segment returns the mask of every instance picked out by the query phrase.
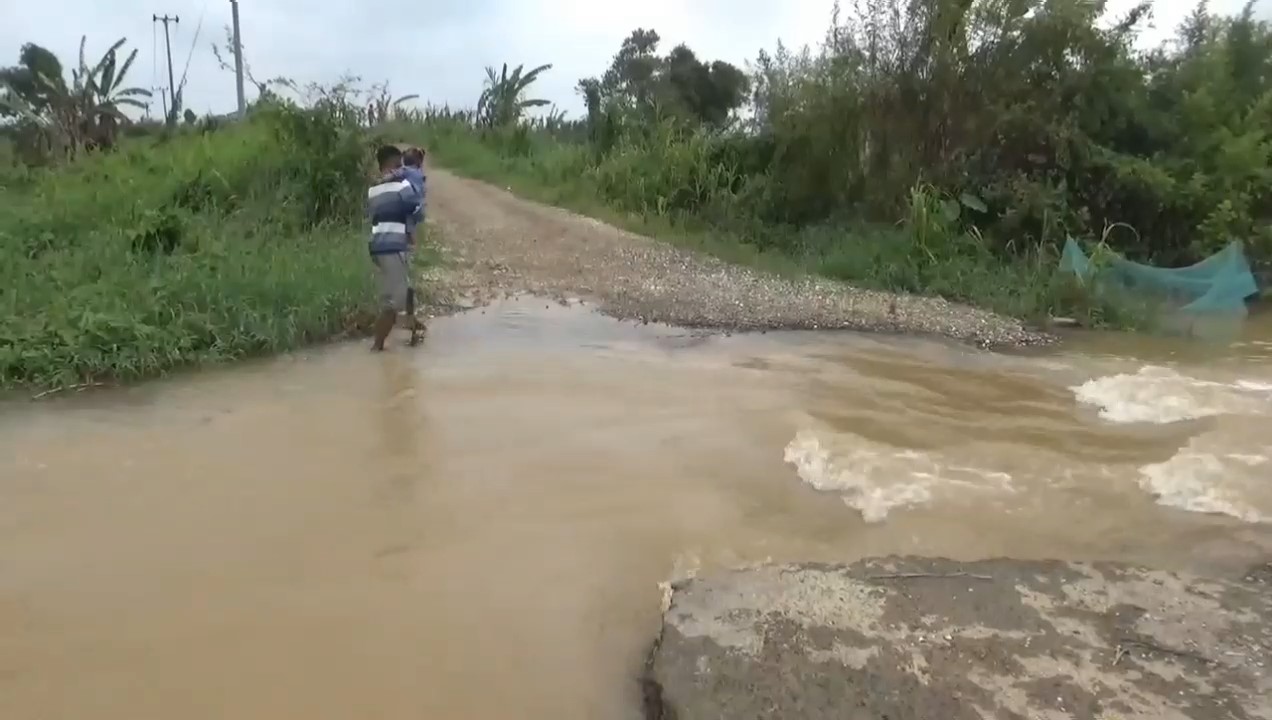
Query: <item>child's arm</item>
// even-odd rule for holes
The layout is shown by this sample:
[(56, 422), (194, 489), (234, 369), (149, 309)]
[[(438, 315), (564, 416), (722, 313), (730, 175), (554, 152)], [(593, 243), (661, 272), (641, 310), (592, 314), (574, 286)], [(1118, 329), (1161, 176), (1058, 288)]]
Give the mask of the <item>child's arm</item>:
[(403, 186), (399, 193), (399, 197), (405, 206), (412, 208), (406, 222), (407, 228), (407, 243), (413, 247), (415, 243), (415, 235), (414, 230), (424, 221), (422, 193), (415, 188), (413, 184), (408, 181), (404, 181)]
[(423, 199), (422, 192), (417, 190), (409, 181), (404, 180), (401, 184), (401, 188), (398, 193), (399, 198), (405, 207), (413, 208), (409, 214), (410, 218), (414, 220), (422, 220), (423, 217), (422, 212)]

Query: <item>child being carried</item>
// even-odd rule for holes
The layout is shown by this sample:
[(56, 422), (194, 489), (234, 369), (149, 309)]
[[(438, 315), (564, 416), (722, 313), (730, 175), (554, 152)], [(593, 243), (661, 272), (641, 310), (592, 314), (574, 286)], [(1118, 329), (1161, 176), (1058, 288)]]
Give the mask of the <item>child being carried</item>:
[(415, 231), (418, 224), (424, 222), (425, 196), (425, 184), (426, 180), (422, 165), (425, 153), (420, 147), (412, 147), (403, 154), (402, 175), (412, 186), (420, 198), (420, 205), (418, 211), (407, 224), (407, 233), (409, 242), (413, 249), (416, 243)]

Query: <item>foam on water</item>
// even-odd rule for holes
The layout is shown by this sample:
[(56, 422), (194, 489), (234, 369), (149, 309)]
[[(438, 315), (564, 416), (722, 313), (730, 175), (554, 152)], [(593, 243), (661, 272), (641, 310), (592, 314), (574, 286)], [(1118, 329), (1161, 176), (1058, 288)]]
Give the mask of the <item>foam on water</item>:
[(833, 436), (805, 428), (785, 447), (784, 460), (794, 466), (801, 480), (819, 491), (839, 493), (846, 505), (858, 511), (866, 522), (881, 522), (894, 509), (928, 504), (939, 487), (960, 486), (972, 489), (1006, 489), (1012, 480), (1008, 474), (958, 465), (944, 465), (926, 453), (874, 443), (854, 435), (837, 434)]
[(1205, 436), (1196, 438), (1166, 462), (1141, 466), (1139, 484), (1141, 488), (1155, 496), (1160, 504), (1192, 512), (1227, 515), (1251, 523), (1268, 522), (1271, 509), (1258, 507), (1257, 500), (1263, 493), (1262, 488), (1272, 477), (1272, 465), (1267, 456), (1228, 452), (1219, 447), (1216, 440)]
[(1272, 384), (1244, 379), (1228, 383), (1189, 377), (1167, 367), (1147, 366), (1136, 372), (1097, 377), (1071, 389), (1080, 403), (1097, 407), (1102, 418), (1115, 423), (1149, 423), (1162, 424), (1222, 415), (1264, 415), (1272, 410)]
[[(1062, 459), (1049, 454), (1053, 447), (1031, 459), (1001, 454), (990, 439), (949, 443), (941, 449), (925, 451), (874, 441), (837, 428), (832, 430), (807, 417), (799, 419), (800, 432), (785, 446), (784, 457), (804, 483), (820, 491), (836, 494), (868, 523), (883, 522), (893, 511), (951, 501), (966, 501), (968, 492), (1018, 492), (1055, 479), (1058, 461), (1063, 467), (1073, 463), (1084, 475), (1104, 470), (1112, 487), (1135, 488), (1150, 495), (1159, 505), (1196, 513), (1222, 515), (1252, 523), (1272, 522), (1272, 383), (1261, 379), (1197, 377), (1182, 369), (1148, 365), (1135, 371), (1096, 377), (1070, 388), (1080, 404), (1097, 408), (1101, 419), (1116, 424), (1164, 424), (1207, 418), (1166, 460), (1161, 455), (1132, 464), (1093, 465), (1070, 449)], [(997, 457), (1000, 461), (983, 467), (980, 460)]]
[(1167, 461), (1146, 464), (1138, 469), (1138, 486), (1155, 497), (1158, 504), (1192, 512), (1227, 515), (1247, 522), (1266, 522), (1272, 519), (1272, 507), (1267, 507), (1267, 486), (1272, 478), (1272, 448), (1265, 447), (1272, 412), (1272, 384), (1262, 380), (1240, 379), (1224, 382), (1193, 377), (1170, 368), (1147, 365), (1136, 372), (1097, 377), (1071, 389), (1079, 403), (1099, 408), (1099, 416), (1109, 422), (1163, 424), (1210, 417), (1219, 426), (1194, 436)]

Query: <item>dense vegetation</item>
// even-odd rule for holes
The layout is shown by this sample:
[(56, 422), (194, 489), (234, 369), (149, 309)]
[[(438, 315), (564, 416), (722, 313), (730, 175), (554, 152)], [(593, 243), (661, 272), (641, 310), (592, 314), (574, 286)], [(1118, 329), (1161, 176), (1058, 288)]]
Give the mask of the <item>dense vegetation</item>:
[(18, 155), (43, 155), (45, 164), (7, 164), (0, 169), (0, 387), (74, 384), (152, 375), (185, 364), (226, 359), (291, 347), (366, 327), (375, 309), (361, 226), (364, 179), (369, 169), (370, 140), (363, 126), (368, 110), (341, 89), (324, 94), (308, 108), (267, 98), (256, 105), (246, 121), (215, 128), (207, 125), (121, 143), (113, 152), (93, 152), (81, 131), (109, 115), (126, 123), (127, 116), (79, 99), (118, 82), (96, 83), (101, 71), (89, 70), (68, 82), (47, 80), (36, 85), (48, 100), (41, 105), (15, 92), (23, 113), (10, 138), (30, 142)]
[(1272, 32), (1247, 9), (1237, 17), (1217, 17), (1199, 5), (1169, 43), (1147, 51), (1135, 44), (1151, 12), (1147, 3), (1116, 19), (1104, 16), (1104, 3), (1087, 0), (862, 0), (851, 14), (837, 14), (818, 51), (761, 53), (747, 75), (726, 63), (701, 61), (684, 45), (661, 55), (656, 32), (634, 31), (601, 76), (579, 82), (588, 110), (586, 121), (567, 123), (554, 116), (531, 122), (510, 111), (501, 124), (475, 123), (470, 114), (432, 111), (420, 135), (437, 159), (464, 172), (502, 181), (532, 195), (680, 236), (709, 240), (709, 247), (736, 257), (763, 258), (876, 287), (946, 295), (1029, 317), (1057, 311), (1115, 323), (1127, 321), (1122, 303), (1076, 291), (1054, 273), (1061, 244), (1069, 236), (1152, 263), (1174, 265), (1196, 261), (1237, 238), (1257, 265), (1272, 261)]
[(29, 43), (21, 47), (18, 65), (0, 69), (0, 120), (6, 120), (3, 134), (28, 163), (46, 162), (52, 159), (72, 159), (89, 149), (114, 147), (119, 127), (130, 122), (124, 108), (145, 108), (151, 91), (141, 88), (125, 86), (126, 77), (137, 56), (135, 48), (121, 62), (119, 53), (126, 40), (117, 40), (95, 64), (88, 64), (85, 53), (86, 38), (81, 38), (78, 66), (73, 69), (70, 83), (66, 80), (61, 60), (52, 52), (38, 45)]
[(1056, 272), (1058, 249), (1068, 236), (1156, 264), (1188, 264), (1240, 239), (1258, 267), (1272, 262), (1272, 30), (1247, 9), (1236, 17), (1218, 17), (1199, 5), (1168, 44), (1144, 51), (1136, 44), (1150, 11), (1146, 4), (1114, 19), (1091, 0), (861, 0), (851, 13), (837, 14), (817, 51), (762, 53), (746, 71), (679, 46), (664, 52), (654, 30), (635, 30), (600, 74), (579, 81), (587, 116), (567, 121), (558, 111), (527, 117), (547, 102), (529, 96), (535, 79), (552, 66), (489, 68), (474, 111), (411, 113), (382, 86), (361, 93), (352, 78), (302, 90), (284, 80), (252, 81), (260, 96), (246, 122), (179, 121), (174, 106), (163, 124), (134, 122), (124, 110), (146, 104), (149, 93), (126, 82), (134, 54), (117, 41), (94, 63), (82, 50), (68, 80), (58, 57), (34, 44), (22, 47), (17, 64), (0, 71), (0, 386), (70, 383), (153, 374), (178, 365), (279, 349), (357, 328), (367, 319), (368, 277), (356, 228), (371, 127), (391, 122), (385, 133), (426, 143), (432, 155), (457, 169), (727, 256), (790, 271), (812, 271), (875, 287), (944, 295), (1027, 317), (1059, 312), (1120, 325), (1138, 317), (1123, 300), (1076, 287)]

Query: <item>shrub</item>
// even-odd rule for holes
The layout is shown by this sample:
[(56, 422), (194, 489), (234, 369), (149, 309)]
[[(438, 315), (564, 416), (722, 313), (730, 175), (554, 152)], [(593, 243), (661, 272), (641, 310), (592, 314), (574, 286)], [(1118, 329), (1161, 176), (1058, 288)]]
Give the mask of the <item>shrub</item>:
[(364, 132), (331, 113), (275, 104), (214, 133), (180, 135), (160, 144), (138, 141), (71, 166), (29, 171), (24, 180), (0, 188), (0, 386), (40, 385), (141, 377), (191, 363), (217, 361), (288, 348), (362, 328), (373, 311), (361, 224), (362, 191), (369, 148)]
[(640, 224), (652, 220), (708, 233), (726, 244), (779, 253), (804, 267), (862, 284), (948, 296), (1031, 317), (1060, 312), (1112, 324), (1132, 323), (1140, 315), (1112, 297), (1084, 297), (1053, 275), (1065, 239), (1098, 240), (1107, 226), (1129, 226), (1136, 231), (1107, 239), (1112, 250), (1137, 261), (1163, 265), (1192, 264), (1239, 238), (1257, 270), (1272, 264), (1272, 29), (1247, 6), (1235, 17), (1214, 16), (1202, 3), (1169, 43), (1146, 53), (1134, 44), (1151, 8), (1144, 2), (1118, 17), (1105, 16), (1105, 3), (1085, 0), (869, 0), (848, 15), (837, 11), (818, 51), (760, 53), (749, 81), (753, 97), (749, 119), (704, 121), (685, 111), (676, 60), (694, 57), (685, 47), (659, 56), (657, 33), (642, 28), (631, 33), (602, 77), (580, 82), (589, 110), (584, 133), (567, 123), (544, 128), (525, 124), (477, 133), (464, 113), (431, 113), (417, 131), (443, 162), (488, 179), (515, 182), (534, 195), (587, 210), (599, 205)]

